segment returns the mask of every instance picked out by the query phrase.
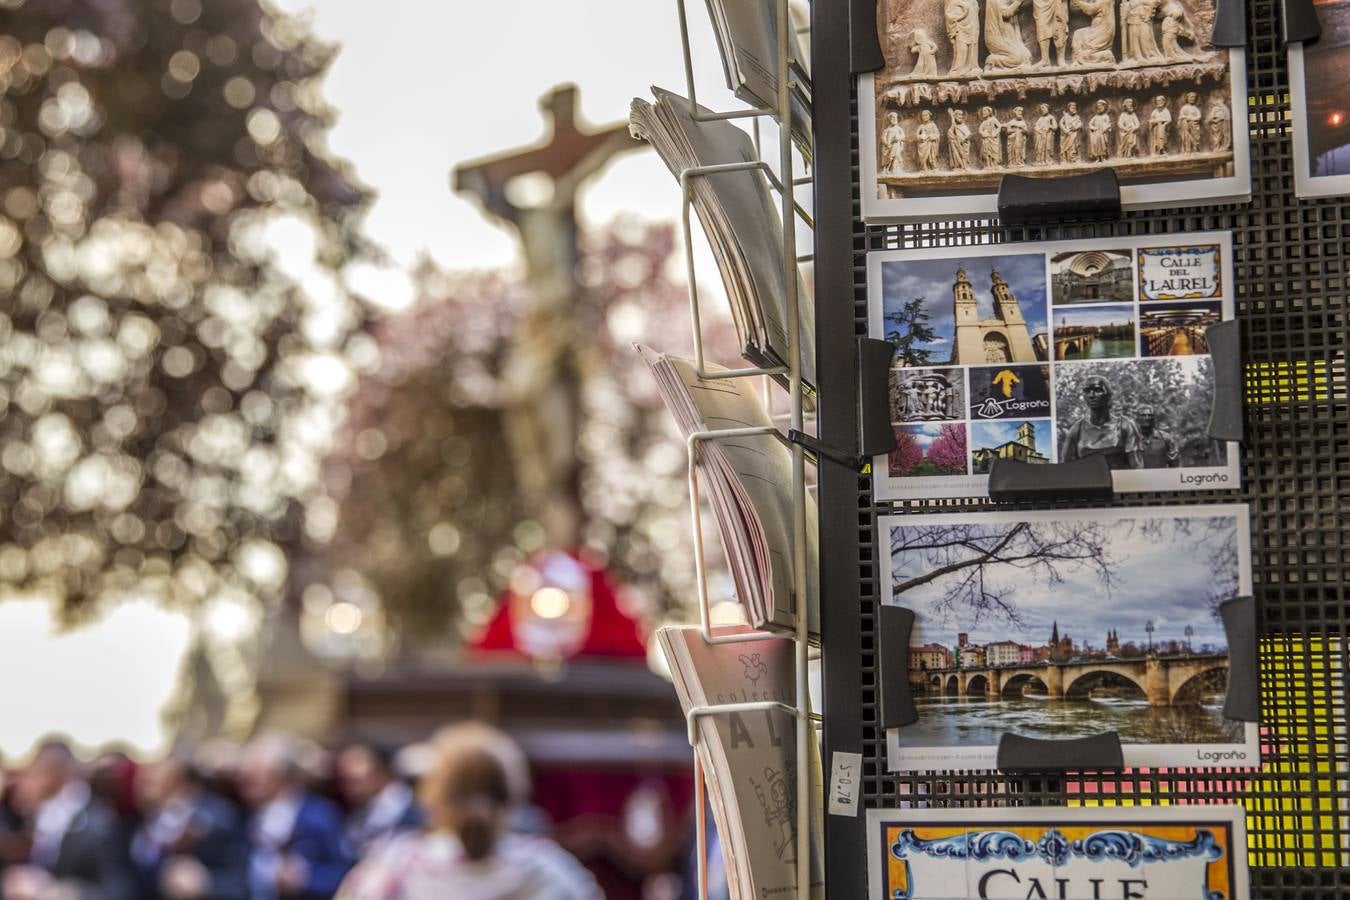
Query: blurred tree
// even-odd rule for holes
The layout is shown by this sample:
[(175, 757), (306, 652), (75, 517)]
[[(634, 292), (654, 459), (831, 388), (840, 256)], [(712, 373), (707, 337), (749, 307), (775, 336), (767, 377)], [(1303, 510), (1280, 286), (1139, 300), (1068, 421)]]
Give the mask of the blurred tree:
[[(494, 598), (526, 555), (545, 546), (545, 529), (528, 503), (505, 436), (508, 351), (533, 300), (526, 283), (496, 274), (448, 274), (425, 264), (419, 273), (420, 301), (414, 309), (377, 327), (382, 368), (360, 382), (348, 420), (349, 433), (327, 465), (326, 480), (340, 508), (334, 541), (303, 564), (299, 577), (316, 579), (306, 593), (306, 607), (318, 615), (333, 601), (372, 604), (407, 644), (446, 645), (490, 615)], [(693, 595), (684, 452), (645, 366), (630, 346), (635, 341), (670, 347), (673, 329), (687, 329), (686, 290), (669, 275), (674, 242), (671, 228), (624, 223), (582, 238), (581, 295), (574, 320), (558, 324), (587, 337), (580, 345), (581, 413), (580, 434), (557, 434), (558, 441), (576, 441), (582, 465), (583, 549), (607, 561), (633, 589), (628, 593), (652, 613), (690, 602)], [(728, 322), (713, 320), (707, 334), (710, 358), (734, 359), (735, 338)]]
[(341, 413), (355, 369), (374, 365), (376, 348), (363, 329), (367, 314), (344, 286), (344, 268), (365, 254), (355, 228), (368, 194), (324, 146), (331, 115), (319, 88), (332, 51), (310, 39), (302, 23), (266, 12), (253, 0), (5, 0), (0, 5), (0, 455), (0, 593), (51, 596), (71, 620), (104, 601), (135, 594), (200, 611), (229, 630), (286, 589), (288, 553), (300, 536), (302, 502), (318, 491), (319, 462)]

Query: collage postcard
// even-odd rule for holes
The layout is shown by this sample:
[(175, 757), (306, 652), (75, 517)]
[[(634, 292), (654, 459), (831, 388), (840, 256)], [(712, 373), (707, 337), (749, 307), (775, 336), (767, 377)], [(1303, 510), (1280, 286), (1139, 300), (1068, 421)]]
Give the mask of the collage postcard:
[(869, 335), (894, 345), (888, 397), (896, 448), (873, 461), (874, 495), (879, 501), (987, 496), (989, 471), (996, 458), (1040, 465), (1105, 454), (1117, 491), (1193, 491), (1236, 487), (1239, 477), (1238, 444), (1208, 437), (1216, 376), (1205, 330), (1234, 316), (1231, 233), (1210, 232), (1173, 235), (879, 251), (868, 254)]

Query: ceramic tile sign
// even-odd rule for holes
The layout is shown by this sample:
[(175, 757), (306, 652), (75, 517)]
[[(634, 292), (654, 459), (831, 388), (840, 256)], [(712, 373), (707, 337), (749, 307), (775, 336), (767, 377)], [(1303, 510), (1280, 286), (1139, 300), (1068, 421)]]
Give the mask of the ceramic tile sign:
[(1241, 806), (1186, 806), (1182, 807), (1114, 808), (1051, 808), (904, 810), (871, 809), (867, 816), (870, 899), (877, 900), (1245, 900), (1249, 897), (1244, 817)]
[(1260, 763), (1256, 724), (1225, 717), (1231, 641), (1218, 612), (1221, 603), (1252, 593), (1249, 511), (1242, 503), (1118, 509), (912, 514), (877, 517), (884, 547), (881, 583), (890, 589), (887, 602), (914, 611), (907, 675), (917, 714), (915, 722), (887, 730), (888, 764), (896, 772), (996, 768), (998, 740), (1005, 734), (1050, 741), (1116, 732), (1128, 767), (1253, 767)]
[(1116, 492), (1233, 489), (1239, 482), (1239, 445), (1209, 438), (1216, 377), (1206, 329), (1234, 316), (1231, 233), (1208, 232), (1053, 242), (992, 244), (879, 251), (868, 253), (869, 334), (893, 345), (888, 391), (895, 450), (873, 461), (875, 496), (883, 501), (984, 496), (994, 461), (1006, 458), (1036, 465), (1070, 462), (1091, 454), (1106, 455)]

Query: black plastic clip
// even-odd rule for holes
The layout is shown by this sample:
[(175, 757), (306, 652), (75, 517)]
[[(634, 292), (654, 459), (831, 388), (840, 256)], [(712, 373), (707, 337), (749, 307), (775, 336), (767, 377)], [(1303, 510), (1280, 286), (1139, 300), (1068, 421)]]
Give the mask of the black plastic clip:
[(1228, 680), (1223, 713), (1226, 718), (1249, 722), (1259, 721), (1260, 711), (1259, 664), (1255, 599), (1250, 595), (1229, 600), (1219, 605), (1219, 614), (1224, 627), (1228, 646)]
[(846, 452), (822, 443), (817, 438), (796, 429), (790, 429), (785, 437), (787, 441), (801, 446), (818, 459), (827, 458), (844, 465), (856, 471), (861, 472), (864, 466), (864, 461), (860, 456)]
[(1213, 365), (1214, 380), (1213, 401), (1207, 432), (1209, 437), (1216, 440), (1241, 441), (1243, 437), (1244, 386), (1244, 371), (1241, 356), (1241, 332), (1239, 319), (1232, 319), (1211, 326), (1204, 331)]
[(889, 341), (871, 338), (858, 338), (857, 342), (859, 363), (859, 389), (860, 455), (865, 458), (888, 453), (895, 448), (896, 438), (890, 419), (890, 367), (895, 348)]
[(1055, 740), (1029, 738), (1010, 733), (1002, 735), (998, 743), (996, 767), (1005, 772), (1048, 772), (1120, 770), (1124, 768), (1123, 750), (1118, 734), (1112, 731), (1083, 738)]
[(880, 693), (880, 716), (882, 729), (908, 726), (918, 720), (918, 716), (909, 679), (909, 646), (915, 615), (911, 609), (883, 604), (879, 610), (877, 642), (878, 682)]
[(1118, 178), (1114, 168), (1107, 168), (1076, 175), (1043, 178), (1008, 174), (1002, 177), (998, 194), (998, 214), (1002, 224), (1028, 224), (1068, 218), (1077, 219), (1119, 218), (1122, 208)]
[(996, 502), (1010, 502), (1034, 500), (1073, 500), (1110, 501), (1114, 495), (1113, 482), (1109, 465), (1104, 455), (1095, 454), (1069, 462), (1044, 464), (1033, 464), (1010, 459), (996, 458), (991, 464), (988, 488), (989, 497)]
[(850, 62), (850, 73), (856, 75), (878, 70), (884, 67), (885, 59), (880, 43), (877, 27), (879, 0), (849, 0)]
[(1216, 0), (1215, 16), (1210, 43), (1217, 47), (1234, 48), (1245, 48), (1247, 38), (1246, 27), (1247, 18), (1245, 0)]
[(1321, 24), (1313, 0), (1281, 0), (1281, 12), (1285, 44), (1300, 42), (1305, 43), (1317, 40), (1321, 34)]

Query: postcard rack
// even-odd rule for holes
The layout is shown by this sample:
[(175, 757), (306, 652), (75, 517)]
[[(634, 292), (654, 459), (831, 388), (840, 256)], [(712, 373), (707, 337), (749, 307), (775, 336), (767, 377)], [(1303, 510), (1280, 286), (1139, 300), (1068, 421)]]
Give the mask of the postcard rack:
[[(835, 754), (861, 754), (860, 808), (1042, 806), (1046, 805), (1236, 803), (1246, 806), (1253, 897), (1310, 900), (1350, 897), (1350, 730), (1347, 724), (1347, 628), (1350, 624), (1350, 555), (1344, 510), (1350, 502), (1350, 401), (1347, 397), (1346, 269), (1350, 264), (1350, 197), (1303, 201), (1294, 197), (1285, 37), (1286, 3), (1273, 0), (1222, 2), (1229, 26), (1235, 9), (1247, 52), (1253, 200), (1248, 204), (1130, 212), (1106, 219), (1066, 215), (1036, 224), (977, 219), (906, 225), (867, 225), (860, 219), (859, 104), (853, 76), (882, 64), (875, 24), (878, 0), (815, 0), (812, 27), (815, 212), (814, 248), (819, 434), (825, 444), (854, 447), (860, 429), (859, 378), (864, 365), (857, 339), (867, 337), (866, 253), (871, 250), (1222, 230), (1235, 234), (1236, 313), (1241, 326), (1245, 407), (1217, 427), (1229, 433), (1241, 426), (1244, 440), (1240, 488), (1199, 494), (1117, 494), (1111, 506), (1244, 502), (1250, 505), (1257, 632), (1251, 641), (1260, 657), (1261, 770), (1192, 769), (1055, 772), (998, 771), (889, 772), (882, 723), (908, 714), (902, 699), (881, 691), (880, 647), (908, 634), (908, 624), (882, 605), (877, 515), (990, 509), (978, 500), (881, 503), (872, 497), (871, 478), (832, 458), (819, 461), (820, 578), (824, 711), (822, 756), (826, 773)], [(825, 816), (826, 888), (830, 898), (868, 898), (864, 818), (860, 814)], [(1002, 509), (1086, 506), (1083, 498), (1001, 504)]]
[[(687, 0), (676, 0), (687, 95), (695, 121), (749, 119), (759, 160), (691, 168), (679, 173), (682, 196), (681, 214), (694, 351), (694, 368), (704, 379), (764, 378), (766, 391), (774, 390), (773, 378), (785, 383), (788, 396), (787, 433), (775, 427), (726, 429), (696, 432), (687, 437), (687, 460), (696, 585), (702, 639), (712, 644), (783, 640), (783, 634), (764, 632), (719, 633), (712, 621), (699, 494), (698, 460), (704, 442), (753, 437), (784, 442), (790, 451), (792, 471), (792, 583), (795, 602), (795, 704), (752, 702), (701, 706), (688, 710), (688, 738), (695, 748), (700, 740), (699, 722), (703, 717), (764, 710), (778, 710), (794, 718), (797, 760), (809, 759), (815, 719), (810, 708), (808, 668), (810, 653), (807, 608), (806, 467), (809, 449), (826, 450), (807, 433), (802, 373), (801, 312), (797, 273), (799, 264), (811, 261), (811, 255), (797, 253), (797, 220), (812, 228), (813, 216), (796, 199), (797, 190), (813, 183), (809, 172), (795, 176), (791, 124), (793, 79), (792, 36), (805, 32), (794, 29), (787, 0), (776, 0), (778, 44), (776, 58), (777, 96), (773, 104), (699, 113), (694, 60), (689, 38)], [(709, 370), (706, 363), (693, 247), (691, 187), (694, 179), (722, 172), (759, 170), (779, 197), (783, 236), (782, 257), (787, 295), (788, 360), (781, 366)], [(796, 766), (796, 878), (800, 900), (810, 897), (812, 819), (821, 809), (809, 764)], [(707, 860), (706, 781), (701, 763), (695, 754), (694, 772), (697, 873), (697, 898), (708, 898)], [(769, 145), (761, 140), (761, 122), (766, 119), (776, 124), (777, 142)]]

